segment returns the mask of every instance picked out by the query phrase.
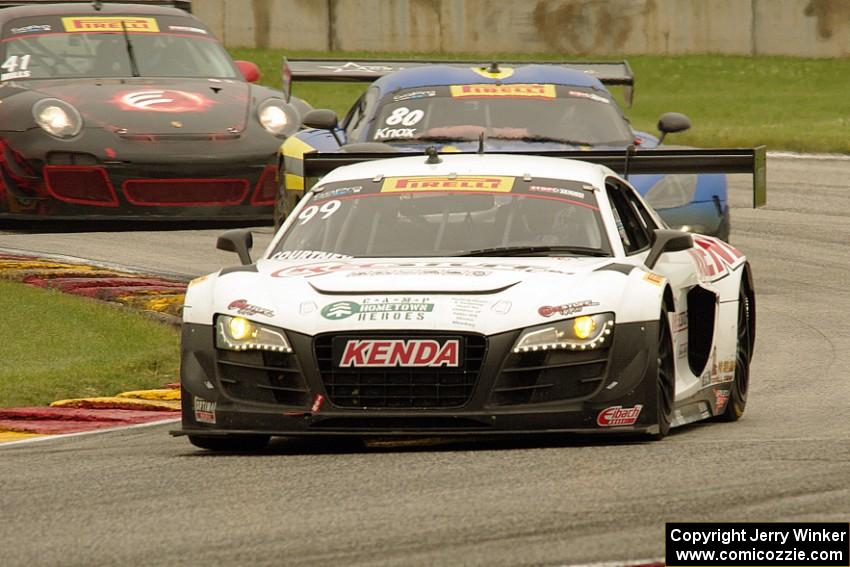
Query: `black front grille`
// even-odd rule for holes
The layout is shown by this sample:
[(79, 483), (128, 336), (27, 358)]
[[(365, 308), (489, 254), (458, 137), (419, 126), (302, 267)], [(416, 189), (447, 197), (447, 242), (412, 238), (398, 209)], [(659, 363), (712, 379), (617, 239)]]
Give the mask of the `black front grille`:
[[(462, 340), (462, 364), (455, 368), (444, 367), (344, 368), (337, 367), (333, 357), (333, 345), (334, 335), (322, 335), (315, 338), (315, 354), (322, 381), (330, 401), (337, 407), (358, 408), (449, 408), (464, 406), (472, 395), (486, 352), (487, 342), (483, 336), (470, 334), (456, 334), (452, 336)], [(398, 333), (375, 333), (357, 334), (356, 339), (427, 339), (437, 336), (433, 334), (416, 334), (405, 332), (403, 336)], [(446, 332), (439, 337), (447, 337)]]
[(306, 384), (295, 355), (275, 352), (217, 350), (218, 359), (219, 379), (226, 393), (232, 398), (244, 401), (303, 407), (307, 406), (309, 399)]
[(606, 372), (609, 349), (586, 351), (571, 351), (557, 350), (510, 354), (507, 358), (492, 393), (490, 403), (497, 406), (530, 404), (560, 401), (578, 400), (592, 395), (602, 386)]

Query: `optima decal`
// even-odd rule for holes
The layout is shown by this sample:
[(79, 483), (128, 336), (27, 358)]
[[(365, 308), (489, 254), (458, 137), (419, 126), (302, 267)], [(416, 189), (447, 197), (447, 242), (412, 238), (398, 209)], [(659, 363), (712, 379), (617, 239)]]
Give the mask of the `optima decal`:
[(597, 417), (597, 425), (602, 427), (625, 426), (629, 426), (635, 424), (641, 412), (643, 406), (639, 404), (629, 408), (624, 408), (620, 405), (607, 408), (601, 411)]
[(471, 84), (469, 85), (452, 85), (450, 89), (452, 97), (459, 98), (520, 98), (543, 99), (556, 99), (556, 93), (555, 86), (550, 84)]
[(117, 96), (113, 102), (123, 109), (128, 110), (164, 112), (173, 113), (203, 111), (213, 104), (212, 102), (199, 94), (176, 90), (167, 90), (151, 89), (153, 90), (136, 91)]
[(429, 176), (427, 177), (390, 177), (384, 180), (381, 190), (382, 193), (417, 191), (485, 191), (505, 193), (510, 192), (515, 178), (503, 176), (459, 176), (454, 178)]
[(193, 400), (193, 406), (195, 421), (201, 423), (216, 424), (216, 402), (210, 401), (195, 397)]
[(80, 16), (78, 17), (63, 17), (62, 21), (65, 31), (70, 32), (93, 32), (97, 31), (118, 32), (122, 32), (125, 28), (129, 32), (160, 32), (157, 22), (154, 18), (134, 17), (94, 17)]
[(348, 340), (339, 363), (340, 367), (456, 367), (460, 366), (459, 340), (453, 339), (445, 341), (442, 345), (437, 340), (429, 339), (414, 339), (410, 340), (390, 339), (371, 339), (367, 340)]

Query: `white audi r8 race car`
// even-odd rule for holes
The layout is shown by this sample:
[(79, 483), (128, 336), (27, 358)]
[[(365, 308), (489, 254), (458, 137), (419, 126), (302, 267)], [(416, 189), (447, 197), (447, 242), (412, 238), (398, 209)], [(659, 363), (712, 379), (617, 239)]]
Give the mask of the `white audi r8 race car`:
[[(353, 163), (330, 171), (300, 202), (256, 263), (250, 258), (251, 232), (234, 230), (219, 238), (219, 248), (238, 252), (243, 264), (192, 281), (186, 296), (182, 337), (182, 428), (173, 434), (188, 435), (193, 445), (212, 450), (258, 449), (273, 436), (386, 436), (620, 432), (662, 437), (673, 427), (704, 419), (737, 420), (745, 409), (755, 332), (755, 301), (752, 271), (743, 253), (719, 239), (669, 230), (626, 179), (601, 163), (624, 163), (641, 171), (684, 171), (693, 165), (722, 167), (736, 158), (700, 150), (648, 150), (637, 155), (598, 157), (592, 152), (573, 152), (589, 161), (530, 155), (452, 154), (377, 159), (373, 156), (326, 155), (329, 160), (347, 159)], [(754, 177), (764, 177), (756, 150), (745, 154)]]

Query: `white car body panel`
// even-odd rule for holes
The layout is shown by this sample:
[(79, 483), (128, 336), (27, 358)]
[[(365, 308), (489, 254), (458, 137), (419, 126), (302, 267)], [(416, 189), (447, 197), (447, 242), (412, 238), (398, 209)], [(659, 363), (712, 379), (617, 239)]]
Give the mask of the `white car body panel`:
[[(186, 295), (184, 322), (211, 326), (217, 314), (241, 314), (249, 319), (305, 335), (356, 330), (438, 330), (479, 333), (488, 336), (586, 314), (614, 312), (617, 324), (658, 320), (666, 291), (671, 296), (670, 325), (676, 357), (676, 401), (688, 400), (704, 389), (732, 382), (736, 355), (738, 296), (747, 257), (717, 238), (695, 236), (695, 249), (663, 254), (652, 270), (643, 265), (649, 251), (625, 255), (604, 189), (607, 178), (623, 179), (603, 166), (568, 160), (505, 155), (455, 156), (448, 154), (437, 164), (427, 164), (421, 156), (366, 162), (337, 169), (323, 178), (321, 184), (380, 176), (483, 175), (528, 176), (576, 180), (594, 188), (614, 257), (538, 257), (362, 258), (321, 260), (288, 260), (268, 259), (304, 204), (295, 209), (254, 267), (216, 273), (193, 282)], [(716, 322), (710, 355), (704, 368), (690, 369), (688, 361), (688, 293), (699, 286), (715, 296)], [(677, 412), (674, 426), (712, 415), (718, 409), (705, 406), (697, 414)], [(544, 316), (541, 307), (573, 306), (573, 313)], [(240, 313), (239, 304), (259, 307), (259, 312)], [(392, 306), (367, 311), (362, 306), (382, 304)], [(327, 309), (338, 309), (329, 317)]]

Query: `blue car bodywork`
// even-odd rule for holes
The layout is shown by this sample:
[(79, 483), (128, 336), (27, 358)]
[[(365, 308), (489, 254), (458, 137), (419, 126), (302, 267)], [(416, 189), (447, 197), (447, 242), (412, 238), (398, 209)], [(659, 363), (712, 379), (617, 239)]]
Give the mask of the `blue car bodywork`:
[[(298, 60), (284, 62), (285, 92), (289, 93), (291, 80), (314, 81), (366, 81), (373, 82), (335, 127), (303, 129), (282, 144), (280, 157), (281, 171), (276, 216), (282, 220), (306, 185), (302, 172), (302, 155), (307, 152), (362, 151), (371, 147), (381, 151), (422, 152), (429, 146), (436, 146), (439, 151), (475, 151), (479, 149), (479, 136), (454, 136), (455, 128), (438, 128), (448, 135), (420, 137), (397, 116), (386, 115), (387, 108), (405, 101), (406, 107), (424, 98), (462, 100), (461, 88), (495, 89), (494, 94), (477, 97), (510, 99), (515, 112), (527, 111), (527, 101), (536, 98), (580, 97), (604, 103), (614, 112), (624, 135), (617, 139), (584, 143), (580, 140), (560, 140), (553, 137), (498, 137), (490, 135), (495, 129), (489, 127), (483, 146), (487, 153), (578, 149), (651, 148), (659, 146), (659, 138), (648, 133), (634, 130), (605, 85), (624, 86), (627, 103), (631, 101), (633, 76), (626, 62), (537, 64), (503, 63), (484, 66), (471, 62), (450, 62)], [(632, 175), (630, 181), (671, 227), (716, 236), (728, 240), (730, 227), (726, 176), (722, 174), (692, 175)], [(513, 98), (499, 96), (510, 89), (550, 89), (536, 97), (526, 93)], [(386, 127), (393, 119), (400, 128)], [(393, 138), (399, 132), (406, 138)]]

